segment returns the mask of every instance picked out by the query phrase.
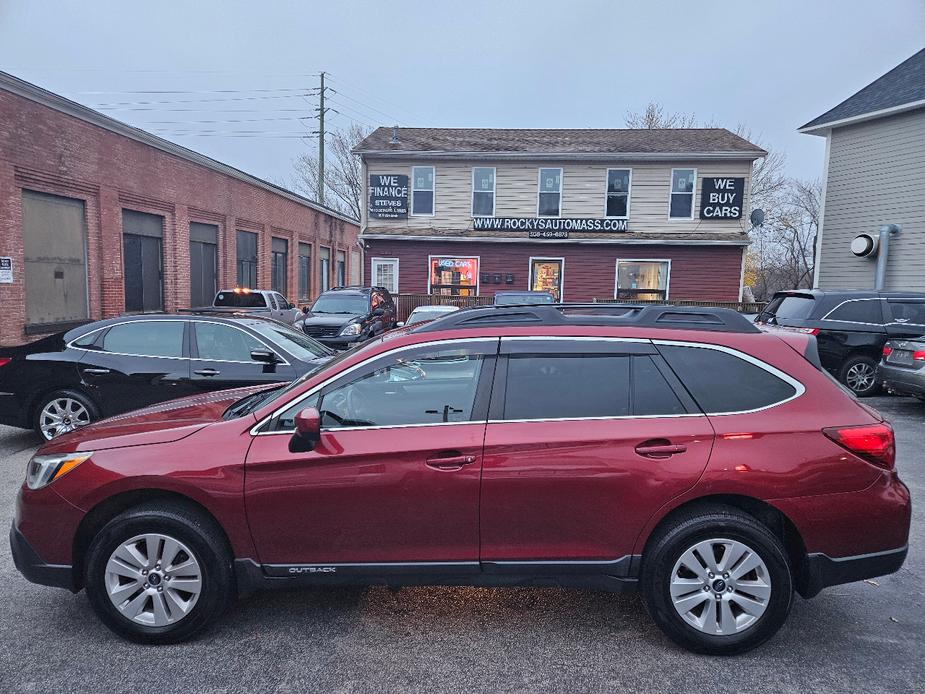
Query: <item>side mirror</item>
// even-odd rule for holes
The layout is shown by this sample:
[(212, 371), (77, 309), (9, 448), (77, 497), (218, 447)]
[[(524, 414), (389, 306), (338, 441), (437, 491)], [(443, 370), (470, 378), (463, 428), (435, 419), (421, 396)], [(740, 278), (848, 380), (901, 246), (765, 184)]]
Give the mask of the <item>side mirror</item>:
[(270, 364), (277, 364), (280, 360), (276, 353), (267, 349), (255, 349), (250, 352), (250, 356), (253, 361)]
[(304, 306), (302, 309), (302, 313), (304, 314), (308, 314), (309, 312), (309, 308), (308, 306)]
[(295, 416), (294, 421), (295, 431), (289, 442), (289, 451), (294, 453), (314, 450), (315, 444), (321, 439), (321, 416), (318, 410), (312, 406), (298, 412)]
[(396, 322), (396, 327), (402, 327), (406, 324), (405, 323), (404, 321), (398, 321), (400, 322)]
[(371, 315), (374, 316), (383, 316), (385, 313), (384, 309), (380, 308), (377, 308), (372, 311)]

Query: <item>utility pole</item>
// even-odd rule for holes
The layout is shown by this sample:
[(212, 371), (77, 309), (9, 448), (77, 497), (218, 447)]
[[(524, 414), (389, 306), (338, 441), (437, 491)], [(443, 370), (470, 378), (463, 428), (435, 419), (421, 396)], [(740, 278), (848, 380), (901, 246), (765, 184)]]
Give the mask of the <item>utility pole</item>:
[(325, 142), (325, 130), (324, 119), (326, 111), (325, 104), (325, 95), (326, 91), (325, 82), (325, 74), (322, 70), (320, 73), (319, 109), (318, 107), (319, 130), (318, 137), (319, 144), (318, 163), (317, 203), (324, 205), (325, 203), (324, 162)]

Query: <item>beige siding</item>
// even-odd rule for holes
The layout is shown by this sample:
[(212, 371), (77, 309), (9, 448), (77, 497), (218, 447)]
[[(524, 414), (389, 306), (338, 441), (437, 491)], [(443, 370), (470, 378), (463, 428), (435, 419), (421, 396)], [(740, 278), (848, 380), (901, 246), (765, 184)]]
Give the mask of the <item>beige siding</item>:
[[(607, 164), (522, 162), (468, 163), (438, 161), (419, 164), (435, 166), (435, 216), (413, 216), (400, 220), (369, 219), (369, 231), (374, 233), (377, 228), (406, 227), (416, 229), (470, 229), (472, 225), (471, 210), (471, 179), (473, 166), (496, 166), (496, 194), (495, 215), (499, 217), (535, 217), (537, 212), (538, 168), (542, 167), (563, 168), (561, 217), (604, 217), (606, 174), (607, 168), (630, 168), (632, 172), (628, 230), (636, 232), (739, 232), (746, 229), (749, 210), (747, 202), (748, 190), (746, 185), (746, 202), (742, 220), (699, 220), (699, 199), (702, 178), (706, 176), (726, 176), (745, 177), (748, 183), (751, 163), (742, 161), (720, 162), (705, 162), (650, 163), (636, 162)], [(690, 220), (669, 220), (668, 213), (671, 168), (696, 168), (698, 173), (694, 217)], [(410, 174), (412, 165), (404, 161), (373, 160), (367, 163), (369, 174)]]
[(925, 109), (833, 130), (831, 136), (820, 255), (819, 286), (823, 288), (873, 288), (875, 260), (855, 258), (849, 248), (851, 240), (860, 232), (874, 233), (885, 223), (903, 224), (903, 234), (893, 241), (887, 271), (887, 289), (905, 289), (925, 291)]

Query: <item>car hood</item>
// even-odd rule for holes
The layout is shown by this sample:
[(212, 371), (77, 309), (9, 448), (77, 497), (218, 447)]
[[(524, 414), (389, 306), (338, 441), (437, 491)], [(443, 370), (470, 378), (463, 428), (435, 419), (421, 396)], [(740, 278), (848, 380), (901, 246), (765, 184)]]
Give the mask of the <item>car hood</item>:
[(316, 313), (308, 313), (302, 318), (297, 322), (305, 325), (324, 326), (339, 326), (365, 318), (364, 314), (338, 314)]
[(39, 453), (60, 453), (81, 450), (101, 450), (131, 446), (167, 443), (187, 437), (207, 425), (219, 420), (226, 409), (236, 401), (252, 393), (272, 387), (268, 384), (213, 392), (169, 401), (99, 421), (55, 438), (40, 448)]

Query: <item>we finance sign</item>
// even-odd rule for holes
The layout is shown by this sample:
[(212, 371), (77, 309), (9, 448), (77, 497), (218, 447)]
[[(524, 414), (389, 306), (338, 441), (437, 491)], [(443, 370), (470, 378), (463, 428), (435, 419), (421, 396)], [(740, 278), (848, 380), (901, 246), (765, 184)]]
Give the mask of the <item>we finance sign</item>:
[(374, 174), (369, 176), (368, 191), (368, 213), (371, 218), (406, 218), (408, 214), (408, 185), (409, 179), (408, 175), (390, 174)]

